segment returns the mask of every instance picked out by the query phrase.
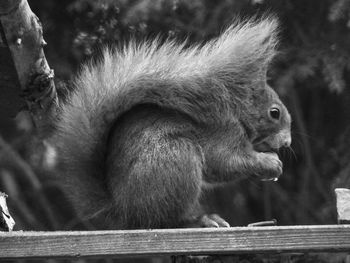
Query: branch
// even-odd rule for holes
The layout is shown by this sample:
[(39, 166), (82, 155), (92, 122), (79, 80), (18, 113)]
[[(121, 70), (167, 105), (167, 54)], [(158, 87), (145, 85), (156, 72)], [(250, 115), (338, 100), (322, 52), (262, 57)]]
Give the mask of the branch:
[(58, 102), (57, 98), (57, 94), (53, 79), (54, 75), (47, 62), (44, 53), (43, 48), (46, 44), (43, 38), (41, 22), (31, 10), (26, 0), (0, 0), (0, 19), (5, 35), (6, 40), (12, 55), (13, 60), (16, 68), (22, 92), (35, 123), (38, 128), (48, 123), (51, 116), (51, 110), (55, 109)]

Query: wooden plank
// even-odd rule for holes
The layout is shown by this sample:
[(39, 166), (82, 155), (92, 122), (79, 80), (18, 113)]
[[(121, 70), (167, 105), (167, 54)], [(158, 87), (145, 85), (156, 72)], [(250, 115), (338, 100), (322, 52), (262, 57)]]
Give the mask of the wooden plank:
[(350, 189), (342, 188), (337, 188), (335, 189), (336, 199), (337, 209), (338, 219), (338, 223), (344, 224), (345, 223), (349, 224), (350, 222)]
[(252, 253), (310, 252), (315, 252), (319, 251), (330, 252), (350, 251), (350, 225), (324, 225), (320, 226), (292, 226), (270, 227), (240, 227), (216, 229), (209, 228), (197, 229), (136, 230), (126, 231), (85, 231), (63, 232), (0, 232), (0, 258), (7, 259), (61, 257), (94, 257), (103, 256), (124, 257), (178, 255), (190, 254), (194, 255)]

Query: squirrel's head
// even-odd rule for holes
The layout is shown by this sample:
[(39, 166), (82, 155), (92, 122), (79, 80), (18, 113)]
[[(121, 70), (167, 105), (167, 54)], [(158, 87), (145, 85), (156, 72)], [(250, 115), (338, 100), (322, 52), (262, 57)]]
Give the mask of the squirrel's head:
[(291, 118), (289, 112), (276, 93), (272, 88), (265, 84), (264, 86), (253, 90), (249, 97), (250, 97), (249, 102), (246, 106), (244, 111), (241, 116), (241, 121), (244, 127), (245, 127), (254, 147), (258, 151), (271, 151), (276, 150), (282, 147), (289, 147), (291, 144)]
[(271, 62), (276, 54), (276, 48), (278, 44), (278, 22), (272, 15), (255, 21), (250, 21), (239, 26), (232, 26), (225, 32), (221, 36), (215, 43), (215, 55), (213, 60), (209, 63), (212, 68), (211, 72), (228, 87), (229, 92), (233, 107), (233, 112), (238, 112), (238, 118), (245, 129), (250, 140), (258, 151), (269, 151), (278, 149), (281, 147), (289, 147), (291, 143), (291, 118), (288, 111), (275, 92), (266, 82), (267, 71)]

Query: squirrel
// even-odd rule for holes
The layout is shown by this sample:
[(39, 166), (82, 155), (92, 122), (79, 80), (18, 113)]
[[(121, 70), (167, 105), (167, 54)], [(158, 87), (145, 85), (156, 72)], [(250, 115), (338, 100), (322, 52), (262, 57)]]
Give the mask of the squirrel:
[(60, 115), (50, 141), (57, 148), (60, 169), (59, 178), (64, 182), (65, 188), (77, 210), (83, 217), (96, 217), (101, 216), (118, 229), (154, 228), (169, 228), (186, 226), (194, 223), (206, 226), (229, 226), (227, 222), (218, 215), (207, 215), (201, 207), (201, 200), (206, 189), (244, 177), (253, 177), (264, 180), (272, 180), (282, 175), (282, 163), (275, 151), (281, 147), (289, 147), (291, 143), (291, 116), (275, 92), (266, 82), (267, 69), (276, 52), (278, 41), (278, 23), (274, 17), (266, 16), (261, 19), (253, 19), (231, 25), (218, 37), (206, 43), (188, 47), (186, 43), (178, 43), (172, 39), (162, 42), (158, 39), (139, 43), (132, 41), (120, 50), (107, 48), (98, 62), (85, 64), (74, 82), (75, 88), (67, 102), (60, 107)]

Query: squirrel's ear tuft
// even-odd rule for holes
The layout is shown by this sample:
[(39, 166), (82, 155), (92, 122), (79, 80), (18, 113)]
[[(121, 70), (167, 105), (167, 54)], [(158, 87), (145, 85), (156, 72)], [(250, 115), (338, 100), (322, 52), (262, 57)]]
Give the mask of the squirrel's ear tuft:
[(278, 23), (276, 18), (272, 16), (266, 16), (262, 18), (249, 20), (244, 22), (240, 21), (234, 23), (216, 40), (208, 44), (206, 47), (210, 54), (211, 65), (212, 72), (224, 74), (223, 76), (227, 76), (231, 75), (233, 79), (240, 83), (244, 82), (259, 81), (266, 77), (266, 72), (268, 65), (276, 53), (276, 47), (278, 43)]

